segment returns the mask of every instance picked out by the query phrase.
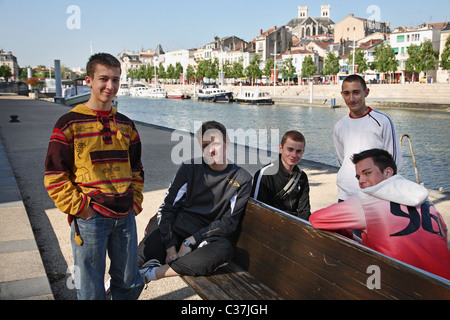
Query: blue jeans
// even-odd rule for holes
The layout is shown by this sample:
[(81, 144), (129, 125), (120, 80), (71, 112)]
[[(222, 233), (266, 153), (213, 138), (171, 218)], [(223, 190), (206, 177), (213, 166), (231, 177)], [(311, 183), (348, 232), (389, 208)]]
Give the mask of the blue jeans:
[(145, 284), (139, 272), (137, 264), (137, 237), (135, 217), (135, 212), (127, 217), (119, 219), (108, 218), (98, 213), (86, 220), (77, 219), (80, 234), (84, 243), (80, 246), (74, 242), (75, 231), (75, 222), (72, 223), (71, 234), (71, 240), (74, 259), (74, 278), (77, 291), (78, 300), (104, 300), (106, 297), (104, 285), (104, 278), (106, 266), (106, 252), (111, 260), (109, 272), (111, 279), (111, 295), (114, 300), (137, 300)]

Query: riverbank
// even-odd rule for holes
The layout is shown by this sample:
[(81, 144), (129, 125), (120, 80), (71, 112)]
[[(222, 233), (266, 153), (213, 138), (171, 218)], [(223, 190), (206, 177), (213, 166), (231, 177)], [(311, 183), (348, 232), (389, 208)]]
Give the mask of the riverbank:
[[(414, 84), (373, 84), (367, 85), (371, 92), (367, 98), (367, 102), (370, 106), (378, 108), (393, 108), (404, 109), (425, 110), (450, 111), (450, 84), (444, 84), (440, 83), (428, 84), (416, 83)], [(284, 105), (309, 105), (319, 107), (331, 107), (331, 101), (334, 95), (336, 107), (346, 107), (340, 93), (341, 89), (341, 85), (314, 85), (312, 104), (310, 98), (310, 86), (306, 85), (300, 85), (288, 86), (283, 85), (275, 87), (275, 92), (273, 86), (223, 86), (224, 89), (231, 90), (235, 96), (241, 91), (254, 91), (259, 90), (267, 92), (273, 97), (275, 104)], [(177, 89), (182, 89), (183, 85), (171, 85), (165, 84), (166, 91)], [(184, 88), (189, 94), (194, 94), (194, 85), (185, 85)], [(198, 85), (195, 90), (199, 90)]]
[[(59, 117), (71, 109), (68, 107), (44, 101), (31, 100), (25, 97), (0, 95), (0, 136), (4, 149), (5, 167), (11, 168), (12, 176), (1, 180), (3, 185), (7, 180), (18, 185), (18, 191), (9, 198), (1, 198), (0, 209), (0, 298), (8, 297), (29, 298), (31, 288), (36, 294), (41, 287), (42, 299), (76, 300), (75, 290), (71, 287), (71, 270), (73, 263), (70, 241), (70, 231), (66, 218), (54, 205), (43, 186), (44, 163), (50, 136), (54, 125)], [(163, 200), (166, 191), (179, 166), (170, 161), (173, 148), (178, 144), (180, 140), (172, 141), (172, 129), (136, 122), (143, 146), (142, 158), (146, 176), (144, 195), (143, 211), (137, 218), (138, 237), (142, 239), (145, 227), (148, 221), (156, 212)], [(309, 176), (311, 205), (313, 211), (335, 203), (337, 198), (337, 192), (335, 183), (337, 168), (316, 162), (302, 160), (301, 167)], [(150, 283), (148, 287), (141, 295), (140, 300), (194, 300), (201, 299), (179, 278), (169, 278)], [(446, 224), (450, 227), (450, 194), (430, 190), (430, 198), (444, 217)], [(252, 175), (264, 164), (259, 163), (243, 165)], [(247, 155), (246, 159), (250, 159), (259, 152), (252, 148), (244, 148)], [(22, 207), (24, 215), (18, 220), (15, 208)], [(31, 269), (38, 261), (40, 256), (43, 266), (39, 269)], [(19, 122), (10, 122), (10, 115), (18, 115)], [(28, 235), (24, 238), (17, 230), (26, 230)], [(52, 296), (47, 293), (48, 283), (50, 284)], [(32, 247), (34, 238), (37, 245)], [(35, 293), (30, 299), (36, 299)]]

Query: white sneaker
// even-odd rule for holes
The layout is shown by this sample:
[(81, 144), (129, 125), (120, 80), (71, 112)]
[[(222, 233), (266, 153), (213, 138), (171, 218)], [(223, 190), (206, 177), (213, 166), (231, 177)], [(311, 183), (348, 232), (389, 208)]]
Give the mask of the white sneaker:
[(148, 279), (147, 275), (150, 271), (156, 267), (161, 267), (161, 266), (160, 262), (156, 259), (152, 259), (148, 261), (139, 269), (139, 271), (142, 277), (146, 284), (150, 282), (151, 280), (152, 279)]

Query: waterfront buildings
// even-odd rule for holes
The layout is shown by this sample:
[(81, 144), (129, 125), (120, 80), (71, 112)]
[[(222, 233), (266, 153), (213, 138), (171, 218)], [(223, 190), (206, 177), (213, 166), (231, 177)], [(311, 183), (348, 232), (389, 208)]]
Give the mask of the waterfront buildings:
[[(271, 28), (265, 31), (260, 29), (258, 34), (248, 42), (236, 36), (218, 37), (200, 48), (192, 49), (181, 49), (164, 52), (160, 45), (154, 50), (143, 50), (136, 53), (126, 50), (119, 54), (119, 58), (122, 62), (122, 79), (126, 78), (127, 71), (149, 64), (155, 66), (163, 65), (166, 69), (170, 65), (181, 63), (185, 72), (189, 64), (195, 69), (200, 61), (218, 59), (221, 68), (227, 63), (242, 62), (244, 69), (250, 64), (253, 55), (258, 54), (261, 58), (260, 68), (263, 69), (267, 59), (277, 57), (277, 70), (281, 68), (283, 61), (292, 58), (297, 74), (301, 73), (302, 63), (305, 57), (310, 55), (317, 66), (317, 77), (321, 74), (324, 61), (328, 52), (333, 52), (341, 58), (341, 70), (349, 70), (348, 56), (355, 46), (364, 50), (365, 56), (369, 69), (365, 72), (366, 80), (383, 79), (383, 75), (376, 71), (370, 69), (375, 57), (375, 49), (383, 43), (391, 45), (399, 64), (395, 79), (399, 82), (408, 81), (410, 75), (405, 69), (405, 63), (408, 57), (407, 52), (408, 46), (412, 44), (420, 45), (424, 41), (431, 40), (436, 51), (442, 51), (449, 33), (449, 23), (433, 24), (428, 24), (418, 28), (409, 28), (395, 29), (391, 34), (391, 27), (390, 22), (377, 21), (376, 13), (368, 18), (355, 17), (353, 13), (336, 23), (332, 19), (331, 5), (324, 4), (320, 5), (320, 15), (315, 17), (309, 13), (309, 7), (302, 5), (298, 6), (297, 16), (289, 21), (285, 26)], [(444, 82), (448, 81), (449, 75), (448, 70), (438, 70), (427, 74), (432, 76), (433, 81)]]
[(11, 71), (12, 76), (8, 79), (11, 81), (17, 81), (19, 77), (19, 66), (17, 60), (17, 58), (9, 51), (10, 52), (5, 52), (2, 50), (0, 50), (0, 66), (5, 65), (9, 67)]
[(350, 41), (355, 40), (357, 41), (361, 39), (365, 38), (371, 34), (379, 32), (382, 33), (390, 33), (390, 22), (383, 22), (356, 17), (352, 13), (345, 18), (337, 23), (334, 28), (334, 41), (337, 42), (344, 40)]

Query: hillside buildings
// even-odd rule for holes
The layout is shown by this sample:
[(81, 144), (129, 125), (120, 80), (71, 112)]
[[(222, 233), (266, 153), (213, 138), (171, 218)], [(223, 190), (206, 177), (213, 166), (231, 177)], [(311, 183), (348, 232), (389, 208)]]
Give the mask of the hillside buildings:
[[(429, 24), (416, 28), (398, 28), (391, 32), (391, 26), (389, 22), (375, 21), (373, 17), (365, 18), (350, 14), (342, 20), (335, 23), (332, 18), (332, 7), (328, 4), (321, 4), (319, 14), (314, 14), (308, 6), (300, 5), (296, 13), (296, 17), (290, 20), (286, 25), (279, 27), (275, 26), (265, 31), (260, 29), (256, 37), (248, 42), (235, 36), (216, 37), (209, 43), (200, 48), (192, 49), (182, 49), (166, 52), (159, 46), (154, 50), (142, 49), (138, 52), (123, 51), (118, 56), (122, 63), (122, 79), (125, 80), (128, 71), (149, 64), (155, 66), (163, 65), (166, 70), (169, 65), (180, 63), (186, 72), (188, 64), (195, 68), (200, 61), (217, 59), (222, 67), (226, 63), (242, 62), (244, 69), (249, 65), (253, 55), (258, 54), (261, 58), (260, 68), (263, 69), (267, 60), (271, 58), (277, 58), (277, 68), (281, 68), (282, 62), (291, 57), (298, 74), (301, 74), (302, 62), (306, 56), (311, 56), (318, 67), (317, 76), (320, 76), (327, 55), (330, 51), (341, 58), (341, 71), (350, 70), (347, 59), (354, 46), (363, 49), (369, 67), (373, 64), (375, 56), (375, 49), (383, 43), (391, 45), (399, 62), (399, 66), (395, 79), (399, 82), (408, 81), (410, 75), (405, 69), (405, 63), (408, 57), (407, 52), (408, 46), (430, 40), (435, 50), (442, 51), (450, 30), (449, 23), (435, 24)], [(443, 82), (448, 81), (448, 70), (439, 70), (428, 73), (435, 81)], [(366, 73), (369, 80), (378, 80), (384, 77), (377, 72), (369, 69)]]

